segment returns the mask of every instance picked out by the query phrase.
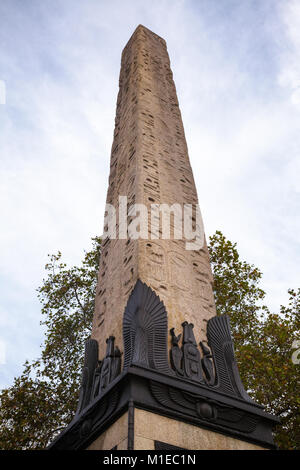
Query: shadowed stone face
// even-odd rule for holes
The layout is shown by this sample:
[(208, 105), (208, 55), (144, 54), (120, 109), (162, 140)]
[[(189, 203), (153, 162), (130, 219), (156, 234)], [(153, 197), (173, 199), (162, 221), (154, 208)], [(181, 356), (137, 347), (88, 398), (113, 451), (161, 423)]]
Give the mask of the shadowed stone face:
[[(165, 41), (144, 27), (139, 25), (123, 51), (120, 76), (120, 85), (117, 103), (114, 137), (111, 154), (110, 172), (107, 202), (116, 208), (118, 215), (119, 196), (127, 196), (128, 207), (134, 204), (144, 204), (150, 212), (150, 204), (197, 204), (198, 200), (188, 153), (182, 121)], [(203, 320), (210, 318), (216, 314), (212, 289), (212, 276), (206, 244), (199, 250), (186, 250), (186, 240), (172, 237), (173, 218), (171, 221), (171, 239), (151, 239), (149, 222), (149, 239), (105, 239), (103, 243), (92, 335), (99, 343), (99, 357), (105, 354), (105, 338), (111, 335), (115, 336), (117, 344), (122, 348), (122, 322), (124, 310), (130, 294), (138, 277), (156, 292), (164, 303), (168, 314), (169, 325), (174, 327), (177, 334), (181, 331), (181, 322), (186, 321), (194, 324), (194, 332), (197, 343), (203, 338), (206, 326)], [(121, 221), (117, 219), (117, 234)]]

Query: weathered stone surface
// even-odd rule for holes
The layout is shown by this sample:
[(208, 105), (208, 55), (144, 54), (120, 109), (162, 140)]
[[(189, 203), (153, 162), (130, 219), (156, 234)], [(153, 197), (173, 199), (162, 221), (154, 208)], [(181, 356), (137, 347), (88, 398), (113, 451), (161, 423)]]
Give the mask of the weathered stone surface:
[(135, 450), (154, 450), (154, 440), (159, 441), (186, 449), (193, 450), (263, 450), (263, 448), (254, 444), (243, 441), (189, 424), (142, 410), (137, 409), (135, 412)]
[[(135, 409), (134, 414), (134, 450), (155, 450), (155, 440), (171, 445), (180, 447), (191, 450), (264, 450), (260, 446), (243, 441), (179, 421), (178, 421), (143, 410)], [(89, 450), (108, 450), (113, 449), (116, 445), (118, 450), (127, 450), (128, 426), (128, 412), (121, 417), (117, 421), (86, 448)]]
[(128, 422), (128, 413), (126, 412), (116, 421), (103, 433), (93, 442), (87, 447), (87, 450), (110, 450), (117, 445), (119, 450), (127, 450)]
[[(144, 27), (139, 25), (123, 50), (120, 77), (120, 86), (117, 103), (114, 137), (112, 148), (107, 203), (113, 204), (117, 209), (119, 196), (127, 196), (129, 206), (135, 203), (142, 203), (150, 207), (151, 203), (182, 204), (196, 204), (198, 200), (186, 143), (182, 121), (165, 41)], [(105, 338), (111, 335), (116, 336), (116, 344), (122, 346), (122, 323), (123, 313), (130, 293), (138, 278), (145, 282), (158, 294), (165, 304), (169, 318), (169, 324), (179, 331), (183, 321), (193, 322), (195, 335), (198, 341), (203, 338), (205, 327), (203, 320), (215, 315), (215, 308), (212, 287), (212, 277), (207, 247), (196, 251), (185, 250), (185, 240), (157, 240), (107, 239), (103, 244), (92, 336), (99, 341), (99, 356), (103, 356), (105, 352)]]

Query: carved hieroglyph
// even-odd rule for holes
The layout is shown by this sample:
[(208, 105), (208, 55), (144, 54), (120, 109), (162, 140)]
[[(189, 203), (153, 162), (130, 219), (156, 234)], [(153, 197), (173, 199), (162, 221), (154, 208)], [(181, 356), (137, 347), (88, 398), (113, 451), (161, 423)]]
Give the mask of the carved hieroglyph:
[[(123, 51), (122, 56), (114, 136), (111, 155), (109, 184), (106, 202), (114, 205), (118, 211), (119, 196), (128, 196), (128, 207), (135, 203), (144, 203), (150, 209), (150, 204), (197, 204), (198, 200), (187, 148), (181, 116), (165, 41), (143, 26), (138, 26)], [(122, 346), (122, 322), (124, 310), (129, 296), (138, 278), (144, 282), (154, 290), (165, 304), (169, 319), (169, 324), (179, 331), (184, 320), (193, 323), (195, 336), (198, 342), (204, 337), (203, 331), (207, 328), (204, 322), (216, 314), (212, 288), (212, 276), (206, 244), (201, 250), (186, 250), (185, 240), (175, 240), (151, 239), (149, 228), (149, 239), (107, 239), (103, 242), (92, 334), (92, 338), (99, 340), (99, 357), (104, 356), (106, 348), (105, 338), (112, 335), (116, 337), (116, 344)]]

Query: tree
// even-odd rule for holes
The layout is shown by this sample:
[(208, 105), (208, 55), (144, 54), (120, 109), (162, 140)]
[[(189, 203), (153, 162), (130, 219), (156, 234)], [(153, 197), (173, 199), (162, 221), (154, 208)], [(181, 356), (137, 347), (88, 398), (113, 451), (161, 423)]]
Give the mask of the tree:
[(257, 402), (265, 406), (267, 411), (281, 418), (281, 425), (275, 430), (275, 441), (279, 448), (286, 449), (300, 449), (300, 425), (299, 370), (300, 366), (292, 362), (293, 343), (300, 339), (300, 290), (289, 290), (289, 302), (287, 307), (281, 306), (278, 314), (270, 313), (269, 309), (262, 303), (266, 293), (258, 286), (263, 275), (258, 268), (241, 260), (235, 244), (227, 240), (221, 232), (217, 231), (210, 239), (209, 248), (214, 279), (214, 291), (218, 315), (229, 314), (234, 343), (236, 356), (242, 381), (250, 396)]
[(49, 256), (49, 262), (45, 267), (47, 275), (38, 291), (38, 296), (42, 305), (42, 313), (44, 320), (40, 323), (46, 327), (46, 334), (40, 358), (32, 363), (25, 362), (23, 374), (15, 379), (12, 386), (2, 391), (0, 395), (0, 449), (44, 449), (47, 445), (72, 419), (76, 409), (84, 350), (84, 342), (90, 334), (91, 330), (101, 242), (100, 237), (93, 239), (92, 251), (86, 252), (81, 266), (68, 268), (61, 260), (62, 256), (60, 252), (55, 255)]
[[(22, 375), (14, 380), (13, 385), (0, 393), (0, 449), (34, 449), (43, 448), (71, 421), (76, 408), (84, 349), (84, 341), (90, 335), (100, 251), (100, 239), (95, 237), (91, 251), (86, 253), (81, 267), (68, 268), (61, 260), (61, 253), (51, 256), (46, 268), (48, 274), (38, 292), (42, 304), (43, 324), (46, 328), (45, 342), (39, 359), (31, 363), (26, 363)], [(282, 418), (282, 426), (277, 429), (275, 439), (280, 448), (295, 449), (300, 447), (299, 424), (299, 399), (297, 395), (297, 376), (300, 367), (291, 361), (293, 341), (300, 339), (299, 332), (300, 291), (289, 290), (290, 300), (287, 307), (281, 306), (279, 313), (273, 314), (262, 304), (265, 294), (259, 285), (262, 275), (257, 268), (240, 259), (236, 245), (226, 239), (221, 232), (216, 232), (210, 239), (209, 248), (215, 281), (214, 288), (218, 316), (227, 313), (230, 317), (237, 358), (243, 383), (251, 396), (258, 402), (266, 406), (266, 410)]]

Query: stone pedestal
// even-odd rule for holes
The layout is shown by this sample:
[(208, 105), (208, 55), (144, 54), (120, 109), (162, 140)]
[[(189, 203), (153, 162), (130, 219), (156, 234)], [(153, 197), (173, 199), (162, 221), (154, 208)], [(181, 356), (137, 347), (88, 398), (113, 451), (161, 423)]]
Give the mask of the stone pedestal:
[[(172, 419), (143, 410), (137, 409), (134, 412), (134, 450), (164, 450), (168, 449), (172, 450), (177, 448), (191, 450), (261, 450), (265, 449), (260, 446), (228, 436), (207, 430), (203, 428)], [(128, 413), (126, 413), (118, 420), (106, 431), (87, 447), (87, 450), (108, 450), (112, 449), (121, 450), (127, 450), (128, 446)]]
[(92, 339), (87, 341), (82, 385), (77, 412), (73, 421), (50, 446), (54, 449), (103, 449), (135, 450), (172, 449), (176, 447), (182, 449), (240, 449), (273, 448), (272, 428), (279, 420), (268, 414), (248, 396), (241, 382), (234, 356), (228, 316), (212, 317), (207, 324), (207, 346), (203, 346), (201, 356), (193, 333), (193, 323), (183, 322), (183, 333), (181, 343), (171, 328), (172, 346), (168, 352), (168, 331), (167, 314), (164, 304), (150, 287), (138, 280), (128, 300), (123, 317), (123, 331), (124, 347), (123, 370), (121, 370), (120, 352), (114, 343), (114, 337), (108, 337), (106, 355), (98, 366), (98, 342)]

